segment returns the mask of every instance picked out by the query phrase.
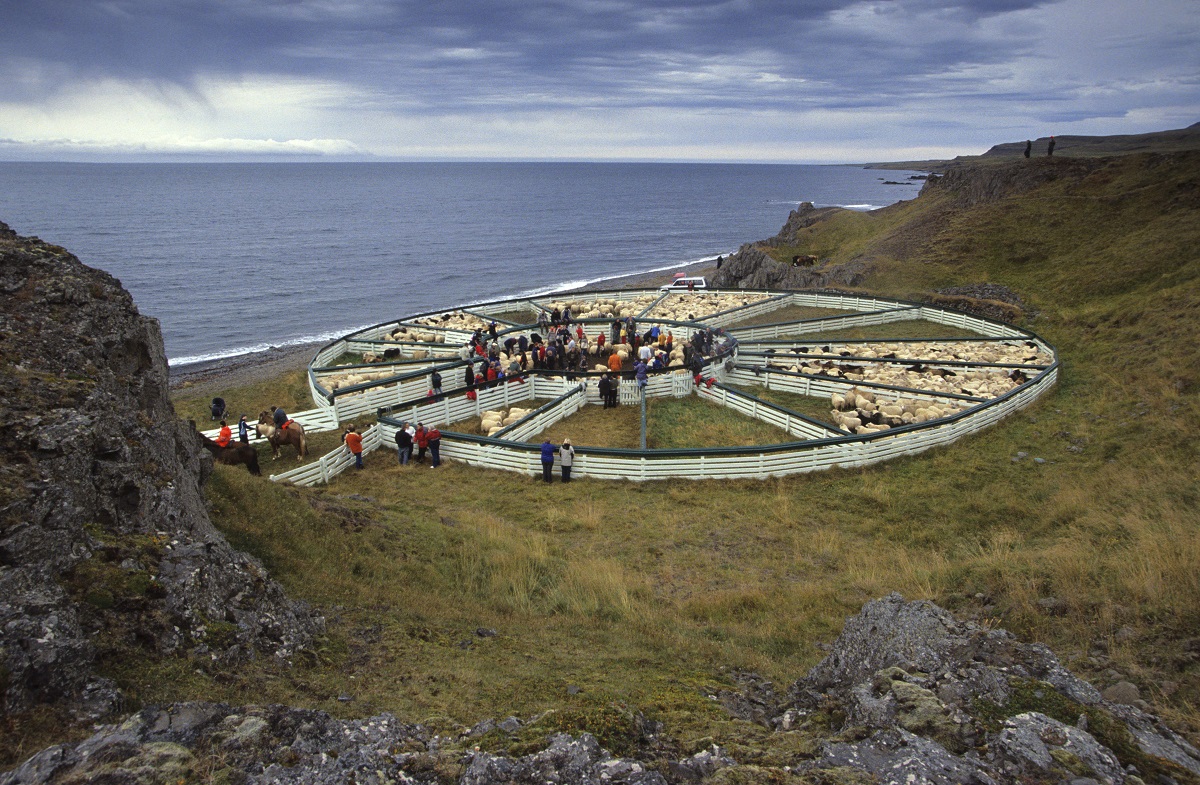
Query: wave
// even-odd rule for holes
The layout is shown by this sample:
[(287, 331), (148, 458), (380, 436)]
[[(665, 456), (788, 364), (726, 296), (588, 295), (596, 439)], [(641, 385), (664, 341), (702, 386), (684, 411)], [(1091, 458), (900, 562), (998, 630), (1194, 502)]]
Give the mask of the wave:
[(209, 353), (172, 358), (168, 357), (168, 365), (172, 368), (239, 357), (272, 350), (308, 344), (328, 343), (348, 334), (373, 326), (367, 324), (357, 328), (333, 330), (274, 342), (263, 342), (245, 346), (215, 351)]
[(721, 254), (704, 257), (690, 261), (684, 261), (662, 266), (638, 270), (610, 274), (588, 279), (580, 279), (562, 282), (544, 287), (522, 291), (515, 294), (513, 298), (528, 298), (571, 291), (606, 281), (613, 281), (635, 276), (639, 276), (662, 272), (695, 265), (715, 262), (718, 256), (725, 257), (731, 256), (732, 252), (726, 252)]
[[(858, 204), (830, 203), (813, 203), (814, 207), (818, 208), (835, 207), (857, 211), (869, 211), (882, 208), (887, 205), (877, 204), (870, 204), (866, 203)], [(767, 204), (778, 204), (798, 206), (809, 200), (796, 200), (786, 199), (784, 200), (767, 200)]]
[[(345, 336), (373, 327), (377, 323), (371, 323), (348, 329), (331, 330), (275, 342), (264, 342), (201, 354), (168, 359), (168, 365), (172, 368), (239, 357), (281, 348), (311, 344), (331, 342)], [(601, 282), (668, 271), (679, 268), (714, 262), (719, 256), (728, 257), (732, 252), (662, 266), (612, 274), (594, 278), (563, 281), (543, 287), (516, 292), (502, 299), (526, 299), (575, 290)], [(491, 302), (497, 298), (477, 300), (430, 311), (446, 312)], [(400, 319), (410, 314), (397, 314), (395, 318)]]

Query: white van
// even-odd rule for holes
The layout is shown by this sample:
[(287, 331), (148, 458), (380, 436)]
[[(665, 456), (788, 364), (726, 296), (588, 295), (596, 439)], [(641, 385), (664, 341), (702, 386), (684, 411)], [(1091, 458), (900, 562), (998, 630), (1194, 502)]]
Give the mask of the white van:
[(671, 282), (660, 287), (661, 291), (696, 290), (707, 289), (706, 279), (703, 277), (677, 277)]

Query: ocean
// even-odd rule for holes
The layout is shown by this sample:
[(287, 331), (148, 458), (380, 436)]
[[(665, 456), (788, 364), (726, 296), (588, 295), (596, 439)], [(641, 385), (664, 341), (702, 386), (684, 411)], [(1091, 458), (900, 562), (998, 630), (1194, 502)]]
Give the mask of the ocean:
[(405, 315), (501, 298), (548, 293), (636, 273), (661, 270), (729, 254), (745, 243), (773, 236), (800, 201), (867, 210), (915, 197), (923, 182), (907, 179), (910, 173), (843, 166), (622, 163), (301, 163), (101, 164), (0, 162), (0, 219), (16, 231), (68, 248), (86, 264), (114, 274), (133, 295), (140, 311), (161, 321), (169, 361), (176, 365), (326, 339)]

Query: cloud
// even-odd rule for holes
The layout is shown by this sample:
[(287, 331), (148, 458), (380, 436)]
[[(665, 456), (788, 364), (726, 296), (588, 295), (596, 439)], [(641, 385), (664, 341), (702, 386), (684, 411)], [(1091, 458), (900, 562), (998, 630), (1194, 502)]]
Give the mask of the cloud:
[(69, 138), (136, 147), (155, 139), (234, 140), (279, 145), (271, 140), (341, 140), (363, 154), (522, 157), (567, 154), (591, 158), (625, 157), (642, 150), (671, 158), (670, 136), (678, 138), (677, 157), (749, 160), (807, 160), (808, 151), (842, 151), (848, 138), (876, 160), (884, 150), (952, 148), (973, 153), (995, 142), (1053, 132), (1107, 133), (1155, 130), (1144, 122), (1189, 125), (1200, 111), (1200, 5), (1191, 0), (1156, 0), (1150, 8), (1135, 0), (725, 0), (441, 0), (214, 0), (199, 4), (154, 0), (9, 0), (0, 34), (0, 135), (22, 140)]

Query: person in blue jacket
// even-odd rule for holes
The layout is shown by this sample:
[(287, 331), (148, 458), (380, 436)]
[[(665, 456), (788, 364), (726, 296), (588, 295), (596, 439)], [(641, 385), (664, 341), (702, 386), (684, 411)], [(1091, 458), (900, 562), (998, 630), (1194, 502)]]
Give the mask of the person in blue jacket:
[(543, 473), (543, 478), (546, 483), (552, 483), (552, 473), (556, 448), (548, 438), (541, 444), (541, 458)]

